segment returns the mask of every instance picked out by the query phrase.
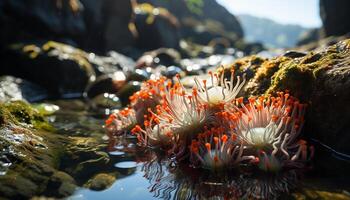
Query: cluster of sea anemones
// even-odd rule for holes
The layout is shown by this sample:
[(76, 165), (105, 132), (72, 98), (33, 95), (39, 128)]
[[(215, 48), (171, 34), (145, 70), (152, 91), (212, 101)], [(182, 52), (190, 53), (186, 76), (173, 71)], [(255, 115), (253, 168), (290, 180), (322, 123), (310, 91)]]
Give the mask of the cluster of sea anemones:
[(192, 165), (210, 169), (231, 168), (242, 165), (253, 165), (265, 171), (278, 171), (284, 167), (299, 168), (313, 155), (313, 148), (309, 148), (304, 140), (299, 140), (298, 137), (304, 122), (305, 105), (301, 103), (286, 92), (278, 92), (276, 96), (268, 96), (252, 97), (246, 100), (242, 97), (237, 97), (245, 82), (245, 77), (235, 76), (233, 70), (228, 80), (224, 73), (218, 74), (209, 72), (209, 80), (201, 80), (195, 79), (195, 85), (192, 89), (184, 88), (178, 75), (174, 81), (161, 78), (145, 82), (140, 91), (135, 93), (131, 98), (131, 107), (111, 115), (105, 123), (110, 137), (120, 135), (126, 131), (130, 131), (137, 136), (140, 145), (155, 148), (160, 148), (178, 161), (189, 160)]

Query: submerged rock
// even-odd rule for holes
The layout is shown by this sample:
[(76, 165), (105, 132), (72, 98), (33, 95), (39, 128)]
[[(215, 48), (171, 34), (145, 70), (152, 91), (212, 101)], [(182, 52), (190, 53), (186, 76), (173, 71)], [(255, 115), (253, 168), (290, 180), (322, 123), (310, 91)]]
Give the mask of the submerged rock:
[(72, 140), (70, 144), (68, 144), (61, 163), (62, 163), (60, 167), (75, 177), (78, 177), (79, 183), (83, 183), (91, 178), (91, 177), (102, 169), (106, 167), (108, 162), (109, 162), (109, 158), (108, 153), (104, 152), (105, 144), (101, 144), (101, 141), (91, 137), (70, 137), (71, 141)]
[(115, 182), (116, 178), (115, 176), (109, 174), (101, 173), (102, 174), (98, 174), (90, 180), (89, 181), (86, 186), (91, 189), (94, 190), (99, 191), (104, 190), (108, 188)]

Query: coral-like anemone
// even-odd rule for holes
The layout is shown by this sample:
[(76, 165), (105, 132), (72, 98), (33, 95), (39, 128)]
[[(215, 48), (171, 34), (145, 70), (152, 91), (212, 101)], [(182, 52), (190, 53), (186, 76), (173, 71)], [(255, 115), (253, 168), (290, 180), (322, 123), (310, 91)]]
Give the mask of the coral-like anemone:
[(167, 82), (165, 77), (160, 77), (160, 78), (153, 80), (152, 79), (147, 81), (142, 84), (141, 89), (140, 91), (136, 92), (131, 96), (129, 97), (131, 106), (135, 111), (136, 113), (136, 117), (137, 121), (139, 124), (143, 124), (144, 116), (149, 114), (148, 109), (150, 109), (154, 110), (156, 106), (160, 104), (162, 99), (161, 95), (162, 96), (167, 85), (171, 84), (170, 80)]
[[(195, 89), (189, 94), (181, 84), (182, 83), (178, 82), (173, 85), (169, 84), (163, 91), (162, 100), (160, 104), (156, 106), (155, 112), (148, 108), (150, 115), (150, 120), (145, 121), (145, 130), (141, 130), (140, 127), (133, 130), (133, 133), (136, 133), (141, 140), (141, 144), (146, 144), (152, 146), (157, 143), (156, 140), (158, 140), (158, 143), (164, 142), (164, 138), (171, 138), (172, 143), (179, 148), (179, 142), (185, 148), (199, 130), (200, 132), (204, 126), (204, 124), (209, 122), (212, 115), (208, 112), (207, 107), (199, 102), (197, 91)], [(185, 150), (183, 147), (181, 151)]]
[(235, 83), (234, 70), (231, 70), (231, 76), (229, 81), (224, 77), (224, 69), (220, 76), (215, 73), (209, 72), (211, 82), (208, 86), (206, 79), (201, 81), (195, 78), (196, 87), (198, 91), (198, 99), (202, 102), (211, 106), (216, 106), (222, 104), (228, 103), (235, 99), (238, 94), (244, 85), (246, 81), (245, 76), (243, 76), (242, 81), (240, 76), (237, 76), (237, 80)]
[(294, 99), (287, 93), (280, 92), (278, 97), (269, 97), (267, 98), (261, 97), (257, 99), (253, 98), (249, 98), (249, 104), (243, 104), (243, 98), (236, 99), (239, 106), (231, 105), (229, 117), (230, 119), (231, 127), (235, 127), (236, 134), (246, 147), (257, 150), (260, 158), (259, 160), (261, 168), (268, 171), (273, 171), (279, 169), (283, 166), (292, 166), (297, 167), (301, 163), (295, 161), (306, 161), (310, 155), (312, 156), (313, 152), (313, 148), (310, 148), (310, 153), (307, 152), (307, 147), (305, 142), (301, 140), (297, 140), (304, 122), (305, 105)]
[(190, 148), (192, 157), (190, 161), (195, 164), (197, 160), (200, 161), (200, 165), (204, 168), (216, 170), (217, 169), (227, 168), (231, 168), (244, 161), (250, 160), (254, 160), (256, 156), (243, 155), (244, 147), (241, 142), (237, 140), (237, 135), (233, 133), (229, 134), (224, 134), (224, 128), (220, 127), (221, 128), (212, 128), (198, 135), (198, 140), (193, 140)]
[(111, 114), (107, 120), (105, 122), (105, 126), (108, 137), (112, 138), (116, 136), (121, 136), (127, 133), (128, 132), (137, 124), (135, 112), (132, 108), (126, 108), (124, 109)]
[(238, 77), (234, 80), (234, 71), (231, 71), (231, 80), (225, 79), (223, 72), (220, 76), (209, 72), (212, 84), (207, 86), (207, 81), (195, 80), (196, 85), (190, 90), (185, 88), (180, 81), (180, 77), (176, 75), (177, 81), (173, 82), (162, 77), (155, 80), (150, 80), (144, 83), (141, 90), (130, 97), (131, 107), (111, 115), (106, 122), (106, 128), (110, 137), (121, 135), (132, 128), (131, 132), (137, 136), (140, 145), (146, 147), (156, 147), (161, 149), (177, 161), (188, 161), (194, 166), (210, 169), (229, 169), (242, 166), (252, 166), (266, 172), (279, 172), (283, 169), (290, 168), (302, 168), (313, 155), (313, 148), (307, 146), (306, 141), (297, 139), (304, 124), (305, 106), (287, 93), (279, 92), (277, 97), (268, 96), (252, 97), (245, 102), (242, 97), (236, 98), (245, 83), (245, 78)]

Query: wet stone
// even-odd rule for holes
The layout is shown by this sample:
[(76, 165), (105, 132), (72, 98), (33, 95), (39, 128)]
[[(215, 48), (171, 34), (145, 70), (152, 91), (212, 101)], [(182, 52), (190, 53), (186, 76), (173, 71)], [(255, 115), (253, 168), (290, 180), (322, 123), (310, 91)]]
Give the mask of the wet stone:
[(297, 58), (302, 57), (308, 54), (305, 54), (307, 53), (296, 51), (287, 51), (287, 52), (283, 54), (283, 56), (291, 58)]
[(128, 76), (127, 80), (130, 81), (144, 81), (149, 79), (150, 78), (150, 74), (144, 69), (136, 69), (135, 71), (131, 71)]
[(123, 106), (126, 106), (129, 102), (129, 97), (136, 92), (140, 90), (141, 86), (141, 83), (136, 81), (132, 81), (128, 83), (117, 93), (117, 95), (121, 101)]
[(170, 66), (166, 68), (167, 69), (161, 72), (163, 76), (168, 77), (166, 78), (171, 78), (176, 76), (178, 74), (183, 73), (182, 69), (180, 67), (174, 66)]
[(112, 175), (103, 173), (99, 174), (98, 174), (91, 179), (90, 179), (86, 185), (86, 187), (91, 188), (89, 189), (94, 190), (99, 191), (104, 190), (108, 188), (116, 181), (116, 177)]

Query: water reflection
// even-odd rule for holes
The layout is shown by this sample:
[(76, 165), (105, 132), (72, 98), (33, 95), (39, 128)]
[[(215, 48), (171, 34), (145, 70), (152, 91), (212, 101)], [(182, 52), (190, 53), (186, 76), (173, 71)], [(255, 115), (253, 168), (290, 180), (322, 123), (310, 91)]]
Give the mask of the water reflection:
[(199, 169), (195, 169), (185, 165), (175, 165), (170, 161), (156, 157), (152, 160), (148, 161), (143, 164), (142, 170), (144, 173), (144, 177), (150, 182), (149, 190), (155, 198), (166, 199), (223, 199), (276, 199), (282, 195), (288, 194), (291, 190), (295, 189), (299, 178), (299, 172), (294, 170), (286, 171), (279, 174), (266, 174), (247, 172), (228, 173), (212, 172)]
[(116, 174), (117, 180), (111, 187), (103, 191), (94, 191), (87, 189), (80, 189), (76, 194), (69, 198), (73, 200), (88, 199), (138, 199), (142, 200), (153, 199), (162, 199), (191, 200), (199, 199), (218, 200), (223, 199), (227, 200), (234, 199), (285, 199), (280, 195), (285, 195), (295, 189), (299, 180), (299, 176), (300, 172), (291, 170), (275, 174), (269, 174), (248, 170), (243, 171), (233, 170), (229, 173), (209, 171), (192, 167), (187, 164), (183, 164), (175, 163), (167, 158), (159, 151), (152, 149), (142, 148), (134, 144), (136, 139), (130, 138), (119, 138), (109, 145), (109, 153), (113, 170)]

